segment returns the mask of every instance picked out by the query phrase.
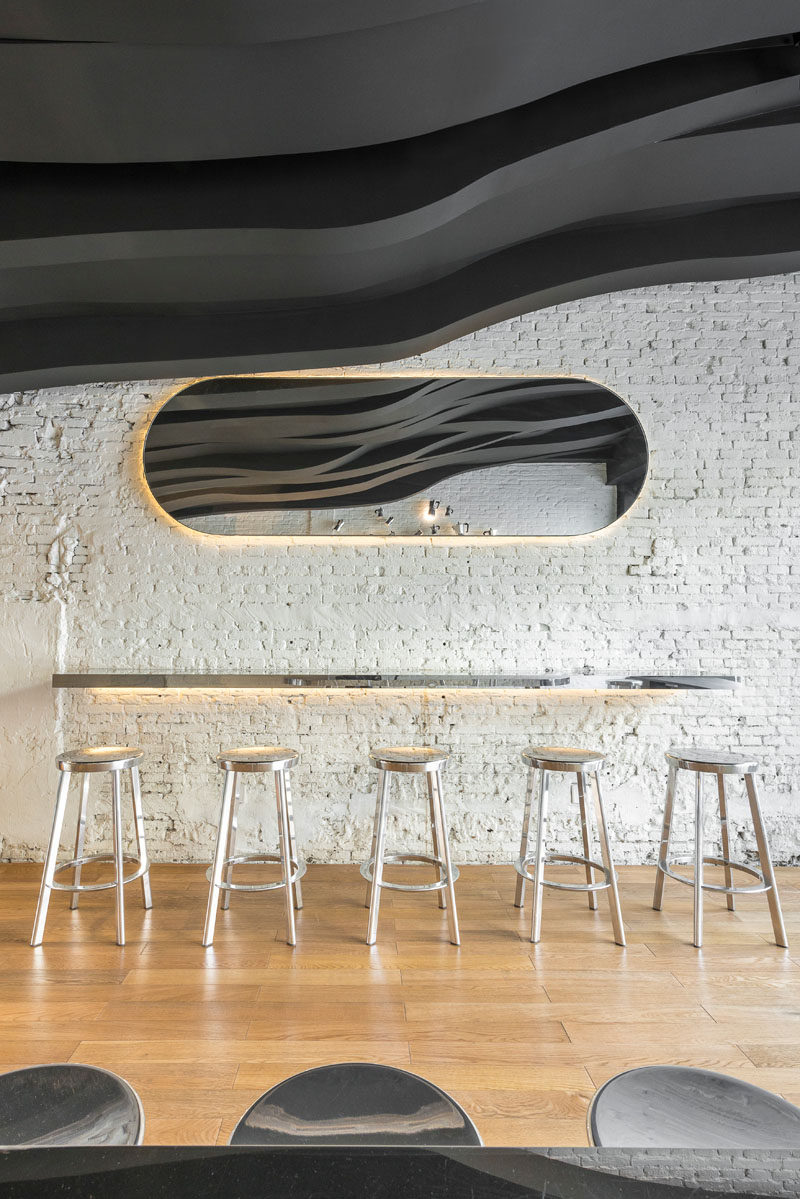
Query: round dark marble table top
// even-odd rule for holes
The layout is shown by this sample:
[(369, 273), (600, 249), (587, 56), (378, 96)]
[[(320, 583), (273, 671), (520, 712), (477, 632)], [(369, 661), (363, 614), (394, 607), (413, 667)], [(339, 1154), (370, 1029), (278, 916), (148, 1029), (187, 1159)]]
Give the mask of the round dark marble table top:
[(481, 1145), (479, 1134), (464, 1110), (442, 1090), (418, 1076), (396, 1068), (370, 1063), (343, 1063), (306, 1070), (276, 1085), (262, 1096), (241, 1119), (230, 1140), (231, 1145), (312, 1145), (316, 1144), (451, 1145)]

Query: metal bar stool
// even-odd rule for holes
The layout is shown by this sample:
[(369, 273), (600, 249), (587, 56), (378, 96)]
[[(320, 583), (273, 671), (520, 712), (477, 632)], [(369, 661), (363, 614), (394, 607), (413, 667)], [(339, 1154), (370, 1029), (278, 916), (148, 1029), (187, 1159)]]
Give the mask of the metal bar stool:
[[(526, 880), (533, 883), (531, 942), (540, 941), (543, 891), (545, 886), (557, 889), (588, 892), (589, 908), (595, 911), (597, 907), (596, 891), (607, 889), (615, 943), (626, 946), (615, 868), (610, 850), (599, 776), (605, 755), (594, 751), (547, 746), (527, 748), (521, 756), (528, 767), (528, 780), (519, 859), (515, 865), (518, 875), (514, 905), (523, 908)], [(576, 778), (584, 853), (580, 855), (553, 854), (545, 857), (545, 831), (548, 805), (549, 777), (551, 773), (574, 774)], [(586, 884), (576, 884), (557, 882), (543, 877), (545, 865), (565, 862), (584, 865)], [(594, 784), (596, 817), (603, 861), (603, 865), (591, 859), (591, 836), (587, 814), (586, 797), (589, 774)], [(530, 854), (530, 817), (537, 772), (539, 772), (538, 789), (538, 808), (535, 852)], [(602, 881), (594, 882), (594, 870), (602, 876)], [(528, 872), (528, 865), (533, 860), (534, 874)]]
[[(31, 944), (36, 947), (42, 943), (50, 898), (53, 890), (72, 891), (71, 909), (78, 908), (79, 893), (116, 888), (116, 944), (125, 945), (124, 885), (141, 878), (144, 909), (151, 909), (152, 901), (149, 873), (150, 865), (146, 850), (138, 764), (144, 754), (138, 748), (119, 746), (86, 747), (59, 755), (56, 760), (61, 776), (59, 783), (52, 829), (44, 866)], [(113, 854), (83, 854), (87, 818), (90, 774), (110, 772), (112, 789)], [(61, 865), (56, 864), (72, 772), (83, 775), (74, 858)], [(123, 854), (123, 828), (120, 775), (123, 771), (129, 773), (131, 787), (137, 855)], [(82, 867), (91, 862), (114, 862), (116, 879), (106, 883), (80, 884)], [(55, 882), (55, 873), (69, 869), (74, 869), (73, 883)], [(124, 863), (136, 863), (138, 868), (124, 878)]]
[[(460, 946), (460, 938), (454, 888), (454, 883), (459, 876), (458, 868), (452, 865), (440, 776), (449, 756), (446, 752), (421, 747), (389, 747), (370, 751), (370, 764), (378, 770), (378, 796), (373, 829), (371, 856), (361, 867), (361, 874), (368, 882), (365, 905), (370, 907), (366, 943), (373, 946), (377, 937), (381, 889), (415, 892), (438, 891), (439, 907), (447, 911), (450, 942)], [(429, 813), (434, 855), (404, 853), (386, 854), (385, 849), (390, 777), (394, 774), (424, 774), (427, 782)], [(385, 864), (403, 864), (409, 862), (423, 862), (437, 867), (437, 881), (427, 884), (402, 884), (383, 881), (383, 871)]]
[[(788, 948), (780, 901), (756, 785), (757, 762), (747, 754), (692, 747), (671, 749), (665, 756), (669, 765), (666, 799), (653, 903), (654, 910), (662, 909), (665, 877), (669, 877), (694, 888), (694, 911), (693, 944), (702, 948), (703, 930), (703, 890), (726, 894), (728, 910), (735, 910), (735, 894), (766, 893), (768, 900), (776, 945)], [(692, 771), (695, 775), (695, 845), (693, 877), (685, 877), (675, 872), (668, 856), (678, 770)], [(760, 869), (731, 861), (730, 854), (725, 779), (726, 775), (743, 776), (756, 838)], [(721, 829), (722, 857), (703, 856), (704, 810), (702, 779), (707, 773), (716, 776)], [(703, 865), (718, 865), (724, 868), (725, 885), (704, 882)], [(754, 885), (733, 886), (731, 870), (738, 870), (758, 880)]]
[[(296, 943), (294, 910), (303, 908), (300, 880), (306, 872), (305, 863), (297, 854), (289, 772), (299, 759), (299, 753), (286, 747), (262, 747), (231, 749), (219, 755), (216, 761), (225, 774), (215, 853), (212, 865), (206, 875), (210, 882), (209, 896), (202, 944), (206, 947), (212, 945), (217, 913), (217, 899), (222, 896), (221, 907), (228, 909), (230, 893), (234, 891), (257, 892), (284, 888), (286, 905), (286, 942), (293, 947)], [(243, 799), (243, 774), (274, 774), (278, 821), (279, 853), (236, 854), (237, 810)], [(277, 882), (258, 884), (237, 884), (232, 881), (233, 866), (244, 863), (263, 864), (273, 862), (281, 864), (281, 879)]]

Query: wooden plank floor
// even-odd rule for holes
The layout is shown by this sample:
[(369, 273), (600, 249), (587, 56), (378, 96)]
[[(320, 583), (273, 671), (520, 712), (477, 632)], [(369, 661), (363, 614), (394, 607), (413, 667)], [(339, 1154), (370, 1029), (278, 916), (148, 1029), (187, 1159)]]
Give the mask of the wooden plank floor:
[(585, 1145), (585, 1111), (595, 1088), (618, 1070), (655, 1061), (712, 1067), (772, 1089), (800, 1104), (800, 869), (778, 871), (791, 950), (775, 948), (764, 896), (740, 898), (732, 915), (719, 895), (706, 896), (706, 947), (692, 948), (690, 890), (668, 881), (664, 913), (651, 910), (653, 868), (621, 867), (621, 893), (629, 945), (624, 951), (613, 944), (604, 894), (597, 913), (590, 913), (583, 894), (546, 892), (542, 942), (535, 948), (528, 941), (528, 915), (513, 908), (514, 874), (510, 867), (464, 866), (458, 888), (463, 945), (457, 950), (447, 941), (446, 920), (432, 895), (384, 894), (378, 946), (364, 946), (363, 882), (354, 866), (311, 866), (304, 882), (305, 909), (298, 916), (298, 947), (284, 945), (280, 893), (234, 896), (229, 913), (220, 913), (214, 948), (200, 947), (207, 887), (202, 866), (153, 866), (154, 910), (142, 912), (138, 883), (127, 888), (128, 945), (114, 946), (113, 900), (108, 892), (83, 896), (79, 912), (69, 912), (65, 894), (53, 897), (44, 947), (28, 947), (40, 869), (32, 864), (0, 865), (0, 1070), (62, 1059), (93, 1063), (118, 1071), (139, 1090), (147, 1114), (147, 1143), (224, 1143), (240, 1114), (270, 1085), (307, 1066), (340, 1060), (373, 1060), (409, 1068), (449, 1090), (470, 1111), (487, 1145)]

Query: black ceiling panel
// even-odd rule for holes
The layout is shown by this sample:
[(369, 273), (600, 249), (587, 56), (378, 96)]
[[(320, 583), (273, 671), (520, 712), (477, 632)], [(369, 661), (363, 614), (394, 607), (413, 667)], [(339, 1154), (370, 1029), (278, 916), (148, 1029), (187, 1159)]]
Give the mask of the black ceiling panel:
[(660, 282), (730, 278), (798, 269), (800, 258), (800, 16), (795, 0), (684, 0), (666, 6), (662, 0), (392, 0), (255, 4), (255, 0), (153, 0), (128, 7), (89, 1), (0, 2), (0, 352), (0, 390), (83, 381), (345, 365), (398, 358), (505, 317), (580, 296)]

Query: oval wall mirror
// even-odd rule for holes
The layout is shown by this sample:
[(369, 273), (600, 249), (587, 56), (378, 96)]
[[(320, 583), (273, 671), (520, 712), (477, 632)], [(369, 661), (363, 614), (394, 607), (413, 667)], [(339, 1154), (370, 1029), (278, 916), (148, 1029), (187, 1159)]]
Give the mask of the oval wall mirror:
[(160, 410), (149, 428), (144, 449), (144, 476), (157, 503), (176, 520), (200, 533), (254, 536), (573, 536), (603, 529), (624, 514), (640, 494), (648, 469), (648, 448), (642, 426), (630, 407), (610, 389), (584, 379), (555, 377), (361, 376), (228, 377), (199, 381), (178, 392)]

